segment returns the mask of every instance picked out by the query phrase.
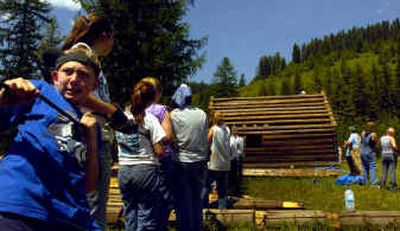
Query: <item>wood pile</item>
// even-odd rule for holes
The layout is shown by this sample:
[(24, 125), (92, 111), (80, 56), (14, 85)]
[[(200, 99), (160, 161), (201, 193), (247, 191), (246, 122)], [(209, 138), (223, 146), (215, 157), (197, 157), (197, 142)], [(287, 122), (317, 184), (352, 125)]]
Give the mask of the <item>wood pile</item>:
[(234, 125), (238, 128), (239, 135), (246, 137), (245, 158), (245, 168), (259, 168), (303, 166), (301, 167), (331, 165), (336, 163), (338, 159), (338, 154), (336, 124), (331, 107), (324, 92), (319, 94), (280, 96), (252, 97), (216, 98), (211, 98), (209, 105), (209, 112), (211, 117), (216, 111), (222, 113), (226, 124), (231, 127)]

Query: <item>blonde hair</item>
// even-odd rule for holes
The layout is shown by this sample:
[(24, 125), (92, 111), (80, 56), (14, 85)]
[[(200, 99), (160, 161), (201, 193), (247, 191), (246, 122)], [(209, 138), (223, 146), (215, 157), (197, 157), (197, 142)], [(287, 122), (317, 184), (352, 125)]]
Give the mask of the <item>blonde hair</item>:
[(148, 76), (144, 78), (141, 81), (151, 84), (155, 90), (161, 93), (162, 91), (162, 87), (160, 81), (154, 77)]
[(238, 130), (236, 126), (234, 125), (233, 124), (232, 131), (232, 135), (234, 136), (238, 136)]
[(394, 135), (395, 133), (395, 129), (393, 127), (389, 127), (387, 130), (387, 134), (389, 134)]
[(213, 120), (214, 124), (218, 124), (218, 125), (222, 123), (224, 119), (223, 116), (224, 115), (220, 112), (215, 112), (213, 118)]

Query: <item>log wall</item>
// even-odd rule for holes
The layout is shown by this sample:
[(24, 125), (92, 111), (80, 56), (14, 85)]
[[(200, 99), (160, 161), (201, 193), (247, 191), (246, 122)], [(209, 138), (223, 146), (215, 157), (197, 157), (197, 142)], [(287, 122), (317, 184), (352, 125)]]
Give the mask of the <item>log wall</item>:
[(221, 112), (227, 125), (231, 126), (235, 125), (238, 129), (240, 135), (246, 137), (245, 158), (245, 168), (264, 168), (275, 167), (327, 165), (334, 164), (338, 158), (336, 123), (329, 102), (324, 92), (319, 94), (280, 96), (255, 97), (211, 98), (209, 105), (209, 112), (211, 117), (215, 112)]

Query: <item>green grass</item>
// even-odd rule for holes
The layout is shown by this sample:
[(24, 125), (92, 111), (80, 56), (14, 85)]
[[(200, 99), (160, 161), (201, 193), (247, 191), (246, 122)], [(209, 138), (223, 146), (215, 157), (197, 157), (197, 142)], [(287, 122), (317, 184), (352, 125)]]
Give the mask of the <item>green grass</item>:
[[(345, 186), (339, 186), (335, 184), (336, 177), (315, 178), (271, 178), (249, 178), (245, 179), (245, 193), (255, 198), (266, 199), (271, 199), (291, 201), (300, 201), (304, 203), (306, 209), (332, 211), (340, 211), (344, 209), (344, 191), (346, 187), (350, 187), (353, 191), (355, 195), (356, 209), (359, 210), (398, 210), (400, 207), (399, 192), (357, 185)], [(378, 161), (378, 180), (381, 175), (380, 166), (380, 161)], [(397, 182), (400, 182), (399, 167), (397, 170)]]
[[(350, 187), (354, 191), (357, 210), (398, 210), (400, 207), (400, 193), (398, 192), (358, 185), (344, 186), (335, 185), (336, 177), (327, 177), (314, 179), (310, 177), (298, 178), (285, 178), (270, 177), (266, 178), (244, 178), (244, 193), (252, 197), (260, 199), (294, 201), (299, 201), (304, 202), (305, 209), (314, 210), (322, 210), (326, 211), (339, 212), (344, 210), (344, 191), (346, 187)], [(213, 221), (204, 221), (205, 231), (234, 231), (238, 230), (242, 231), (281, 230), (289, 231), (310, 230), (357, 230), (361, 231), (368, 230), (399, 230), (397, 224), (390, 225), (386, 227), (375, 227), (368, 224), (361, 227), (348, 227), (336, 229), (329, 225), (316, 222), (302, 226), (287, 224), (283, 224), (277, 227), (262, 227), (258, 226), (253, 229), (253, 224), (250, 222), (239, 224), (233, 224), (227, 227)], [(378, 178), (380, 181), (381, 173), (381, 163), (378, 159)], [(397, 173), (397, 182), (400, 182), (400, 172), (398, 168)], [(173, 225), (169, 230), (176, 230)], [(341, 166), (346, 169), (345, 163)]]

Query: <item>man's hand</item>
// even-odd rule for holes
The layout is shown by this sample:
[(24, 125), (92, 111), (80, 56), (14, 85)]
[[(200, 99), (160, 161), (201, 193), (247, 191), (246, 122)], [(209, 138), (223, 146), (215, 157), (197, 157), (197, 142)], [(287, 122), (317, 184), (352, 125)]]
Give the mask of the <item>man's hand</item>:
[(96, 127), (97, 121), (95, 116), (89, 112), (88, 112), (84, 114), (81, 119), (80, 122), (88, 131), (96, 132)]
[(15, 78), (17, 79), (13, 79), (5, 81), (4, 84), (8, 86), (0, 89), (0, 106), (8, 106), (19, 105), (31, 102), (32, 101), (36, 98), (40, 96), (40, 91), (28, 80), (21, 78)]
[(82, 117), (80, 121), (82, 125), (86, 128), (87, 150), (87, 157), (86, 155), (87, 161), (85, 170), (86, 176), (86, 185), (88, 192), (92, 192), (95, 188), (97, 180), (99, 169), (98, 171), (98, 166), (97, 157), (98, 153), (97, 132), (97, 121), (94, 115), (93, 116), (90, 112), (86, 112)]

